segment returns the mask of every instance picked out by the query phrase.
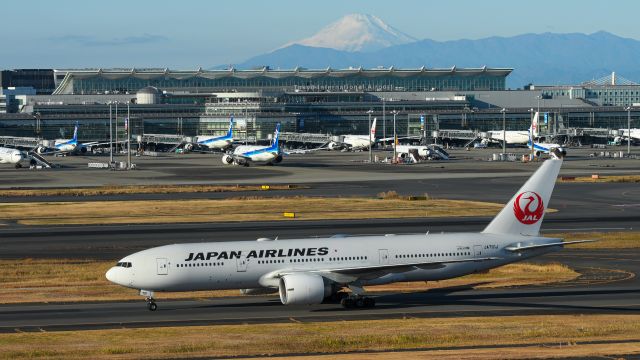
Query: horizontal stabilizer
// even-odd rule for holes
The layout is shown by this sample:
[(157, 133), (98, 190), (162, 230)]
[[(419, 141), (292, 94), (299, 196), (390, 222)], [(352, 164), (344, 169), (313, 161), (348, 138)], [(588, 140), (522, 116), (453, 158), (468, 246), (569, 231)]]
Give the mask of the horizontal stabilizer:
[(521, 246), (523, 245), (518, 244), (511, 246), (506, 247), (505, 250), (513, 252), (516, 252), (537, 249), (550, 247), (557, 246), (565, 246), (563, 245), (582, 243), (594, 242), (597, 240), (576, 240), (578, 241), (558, 242), (545, 244), (531, 245), (527, 245)]

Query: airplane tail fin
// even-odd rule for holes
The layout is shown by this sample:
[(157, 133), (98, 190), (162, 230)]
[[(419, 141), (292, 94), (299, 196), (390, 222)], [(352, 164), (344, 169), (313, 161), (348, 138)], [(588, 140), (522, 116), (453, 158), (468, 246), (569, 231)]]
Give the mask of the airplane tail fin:
[(78, 130), (79, 124), (77, 121), (74, 128), (73, 140), (72, 138), (73, 141), (77, 141)]
[(517, 192), (500, 212), (483, 231), (483, 233), (523, 235), (532, 236), (538, 235), (541, 224), (563, 161), (561, 154), (554, 154), (555, 158), (545, 161), (542, 165)]
[(372, 124), (372, 126), (370, 130), (370, 143), (374, 143), (376, 139), (376, 128), (377, 118), (374, 118)]
[(232, 115), (230, 118), (229, 126), (227, 134), (227, 137), (233, 137), (233, 132), (234, 118)]
[(279, 144), (279, 140), (280, 126), (281, 126), (279, 122), (278, 124), (277, 122), (272, 143), (272, 147), (274, 148), (278, 148)]

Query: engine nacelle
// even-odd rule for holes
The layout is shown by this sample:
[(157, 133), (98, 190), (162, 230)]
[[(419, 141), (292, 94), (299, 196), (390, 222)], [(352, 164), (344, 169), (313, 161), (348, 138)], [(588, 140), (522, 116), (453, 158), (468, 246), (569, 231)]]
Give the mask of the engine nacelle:
[(184, 150), (189, 151), (193, 150), (194, 146), (192, 143), (188, 143), (184, 145)]
[(38, 146), (36, 149), (36, 152), (39, 154), (44, 154), (47, 150), (47, 148), (42, 146)]
[(233, 163), (233, 157), (230, 155), (226, 154), (222, 156), (222, 163), (226, 165), (229, 165)]
[(87, 153), (87, 147), (83, 146), (81, 147), (80, 148), (80, 152), (83, 154)]
[(280, 154), (278, 154), (272, 161), (272, 163), (277, 164), (281, 162), (282, 162), (283, 158), (284, 157)]
[(322, 276), (311, 274), (301, 273), (297, 274), (284, 275), (279, 282), (279, 292), (281, 303), (287, 305), (302, 304), (309, 305), (322, 303), (324, 298), (331, 295), (331, 286), (327, 284)]
[(276, 293), (278, 292), (278, 288), (266, 287), (262, 287), (260, 288), (259, 288), (240, 289), (240, 293), (243, 295), (264, 295)]

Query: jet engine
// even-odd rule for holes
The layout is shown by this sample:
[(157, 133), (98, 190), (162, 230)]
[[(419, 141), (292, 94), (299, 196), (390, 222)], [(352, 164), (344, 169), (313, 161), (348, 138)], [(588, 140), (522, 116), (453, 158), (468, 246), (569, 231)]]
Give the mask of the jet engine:
[(226, 165), (229, 165), (233, 163), (233, 157), (230, 155), (226, 154), (222, 156), (222, 163)]
[(240, 289), (240, 293), (243, 295), (264, 295), (276, 293), (279, 292), (277, 288), (268, 287), (265, 287), (261, 288), (256, 288)]
[(322, 303), (325, 297), (331, 296), (332, 290), (331, 286), (325, 283), (324, 277), (314, 274), (296, 273), (283, 276), (279, 282), (279, 292), (281, 303), (287, 305), (302, 304), (309, 305)]
[(186, 143), (184, 146), (184, 150), (189, 151), (193, 150), (194, 146), (192, 143)]
[(42, 146), (38, 146), (36, 149), (36, 152), (39, 154), (44, 154), (47, 150), (47, 148)]
[(272, 161), (272, 163), (277, 164), (281, 162), (282, 162), (283, 158), (284, 157), (280, 154), (278, 154)]
[(83, 146), (81, 147), (80, 148), (80, 152), (83, 154), (87, 153), (87, 147)]

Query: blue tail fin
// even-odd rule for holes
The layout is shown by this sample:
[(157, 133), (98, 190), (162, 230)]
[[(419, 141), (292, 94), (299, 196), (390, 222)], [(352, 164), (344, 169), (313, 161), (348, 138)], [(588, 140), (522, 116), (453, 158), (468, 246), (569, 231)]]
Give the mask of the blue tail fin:
[(271, 147), (274, 148), (278, 148), (279, 144), (279, 137), (280, 127), (280, 123), (277, 123), (276, 126), (275, 133), (274, 131), (274, 136)]
[(229, 126), (229, 128), (226, 136), (230, 138), (234, 137), (233, 136), (233, 132), (234, 118), (235, 117), (231, 116)]
[(71, 139), (75, 142), (77, 142), (78, 129), (79, 125), (77, 121), (76, 124), (74, 128), (74, 129), (73, 139)]

